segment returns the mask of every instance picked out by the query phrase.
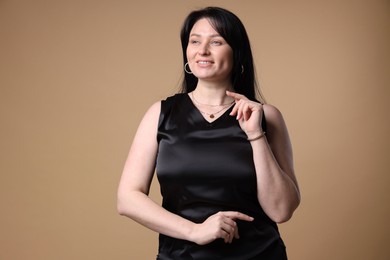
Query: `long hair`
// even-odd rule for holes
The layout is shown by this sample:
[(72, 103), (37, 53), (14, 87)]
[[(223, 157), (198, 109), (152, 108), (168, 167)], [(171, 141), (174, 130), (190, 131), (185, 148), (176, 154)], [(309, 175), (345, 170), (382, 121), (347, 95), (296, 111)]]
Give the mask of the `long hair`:
[[(231, 12), (225, 9), (217, 7), (206, 7), (206, 8), (194, 11), (189, 14), (185, 20), (180, 33), (183, 56), (183, 66), (188, 62), (186, 54), (186, 51), (189, 41), (190, 32), (195, 23), (202, 18), (207, 18), (213, 27), (226, 41), (233, 50), (233, 66), (231, 76), (231, 82), (235, 92), (242, 94), (251, 100), (258, 100), (262, 103), (265, 103), (265, 99), (261, 93), (257, 83), (252, 53), (248, 36), (245, 27), (237, 16)], [(184, 75), (181, 86), (181, 93), (187, 93), (193, 91), (196, 87), (198, 80), (193, 74), (184, 73)]]

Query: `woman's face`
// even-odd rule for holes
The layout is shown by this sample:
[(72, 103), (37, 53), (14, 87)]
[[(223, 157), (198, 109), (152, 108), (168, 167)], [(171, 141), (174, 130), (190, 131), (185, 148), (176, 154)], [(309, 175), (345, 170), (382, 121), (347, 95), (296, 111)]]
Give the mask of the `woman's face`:
[(189, 41), (186, 52), (188, 63), (189, 61), (189, 66), (194, 75), (200, 80), (213, 81), (230, 81), (230, 76), (233, 65), (233, 52), (231, 48), (227, 43), (224, 38), (219, 35), (211, 25), (208, 19), (204, 18), (197, 21), (190, 32)]

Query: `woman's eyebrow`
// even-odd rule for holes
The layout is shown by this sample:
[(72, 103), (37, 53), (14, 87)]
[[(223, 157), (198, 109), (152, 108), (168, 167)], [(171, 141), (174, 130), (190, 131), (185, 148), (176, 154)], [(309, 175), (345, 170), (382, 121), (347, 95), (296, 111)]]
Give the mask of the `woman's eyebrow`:
[[(223, 37), (221, 35), (217, 34), (214, 34), (210, 35), (205, 35), (211, 38), (216, 37)], [(201, 34), (193, 33), (189, 35), (192, 36), (201, 37), (202, 35)]]

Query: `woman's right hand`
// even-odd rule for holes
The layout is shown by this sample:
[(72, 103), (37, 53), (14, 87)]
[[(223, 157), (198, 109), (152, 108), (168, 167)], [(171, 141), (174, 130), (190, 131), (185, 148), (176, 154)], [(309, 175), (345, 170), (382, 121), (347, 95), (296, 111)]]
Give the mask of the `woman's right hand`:
[(253, 218), (245, 214), (239, 212), (233, 211), (222, 211), (212, 215), (203, 222), (204, 223), (199, 224), (195, 224), (194, 228), (192, 231), (192, 238), (191, 240), (200, 245), (204, 245), (209, 243), (219, 238), (223, 239), (225, 243), (231, 243), (235, 237), (237, 240), (239, 237), (238, 231), (237, 224), (235, 220), (253, 221)]

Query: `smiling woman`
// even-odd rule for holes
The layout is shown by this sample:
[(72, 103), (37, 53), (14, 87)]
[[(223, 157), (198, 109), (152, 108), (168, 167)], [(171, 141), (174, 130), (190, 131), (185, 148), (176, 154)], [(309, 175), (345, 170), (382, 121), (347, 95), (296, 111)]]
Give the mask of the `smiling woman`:
[(198, 21), (192, 28), (186, 54), (189, 66), (194, 76), (202, 80), (206, 80), (209, 82), (214, 81), (218, 81), (220, 86), (230, 86), (230, 78), (233, 62), (233, 52), (231, 47), (227, 43), (222, 36), (218, 34), (210, 23), (208, 19), (204, 18)]
[[(390, 167), (389, 121), (390, 101), (390, 20), (388, 0), (333, 1), (239, 1), (155, 0), (133, 1), (19, 1), (0, 1), (0, 203), (2, 210), (0, 217), (0, 259), (94, 259), (157, 259), (158, 234), (113, 211), (112, 195), (116, 192), (126, 153), (146, 106), (171, 94), (178, 81), (184, 75), (195, 82), (181, 93), (194, 93), (199, 79), (183, 70), (186, 60), (187, 43), (181, 56), (178, 37), (187, 12), (205, 3), (221, 4), (238, 14), (251, 38), (253, 55), (267, 100), (282, 111), (293, 139), (295, 168), (304, 200), (289, 222), (278, 226), (291, 260), (388, 259)], [(230, 131), (226, 120), (236, 120), (227, 111), (217, 112), (230, 104), (230, 99), (224, 103), (212, 99), (208, 104), (199, 93), (184, 95), (184, 104), (170, 110), (196, 120), (167, 127), (174, 118), (161, 114), (161, 123), (168, 131), (159, 130), (159, 173), (164, 195), (164, 207), (185, 217), (204, 212), (221, 200), (210, 200), (209, 188), (199, 184), (214, 184), (213, 191), (230, 203), (221, 205), (245, 212), (259, 222), (263, 216), (246, 212), (247, 205), (234, 200), (239, 193), (248, 201), (256, 202), (252, 180), (249, 185), (241, 184), (249, 176), (238, 162), (247, 156), (244, 136)], [(237, 92), (251, 99), (249, 92), (253, 85), (246, 47), (238, 47), (247, 42), (239, 24), (225, 25), (237, 20), (223, 14), (206, 16), (213, 27), (233, 50), (232, 84)], [(151, 152), (137, 161), (132, 158), (132, 184), (136, 187), (149, 172), (138, 174), (135, 165), (141, 166), (146, 159), (156, 163), (156, 154)], [(167, 133), (184, 133), (185, 123), (194, 125), (185, 137), (191, 146), (191, 151), (174, 149), (179, 147)], [(161, 199), (159, 182), (154, 174), (150, 190), (144, 190), (160, 209)], [(139, 208), (148, 216), (156, 213), (133, 197), (130, 203), (123, 202), (122, 211)], [(248, 239), (247, 222), (236, 221), (240, 238), (225, 246), (237, 248), (236, 242)], [(268, 144), (273, 147), (271, 115), (265, 110), (267, 125), (263, 126)], [(141, 132), (134, 140), (134, 151), (156, 139), (156, 134), (140, 141)], [(230, 154), (220, 146), (220, 142), (236, 144)], [(219, 118), (209, 124), (210, 115), (199, 112), (194, 104)], [(175, 191), (183, 204), (174, 204), (170, 191)], [(223, 127), (227, 139), (223, 141), (215, 126)], [(162, 150), (171, 145), (175, 153), (172, 158)], [(187, 42), (195, 20), (184, 33)], [(242, 179), (226, 174), (238, 171)], [(224, 190), (230, 185), (238, 193)], [(203, 197), (192, 197), (191, 190)], [(179, 247), (181, 243), (175, 240), (172, 246)], [(179, 183), (188, 179), (190, 186)], [(224, 155), (223, 164), (217, 157)], [(244, 254), (235, 259), (246, 259)], [(218, 170), (209, 172), (214, 165)]]
[[(287, 259), (284, 243), (280, 236), (277, 224), (289, 220), (300, 202), (300, 194), (293, 167), (292, 150), (287, 129), (281, 114), (275, 107), (265, 104), (261, 96), (256, 96), (257, 87), (249, 41), (244, 27), (236, 15), (222, 8), (210, 7), (190, 13), (184, 23), (181, 33), (185, 77), (182, 86), (182, 92), (154, 104), (146, 113), (138, 128), (124, 168), (118, 191), (118, 209), (120, 213), (159, 233), (159, 250), (157, 259), (245, 259), (282, 260)], [(148, 196), (152, 177), (156, 170), (163, 199), (162, 206), (156, 204)]]

